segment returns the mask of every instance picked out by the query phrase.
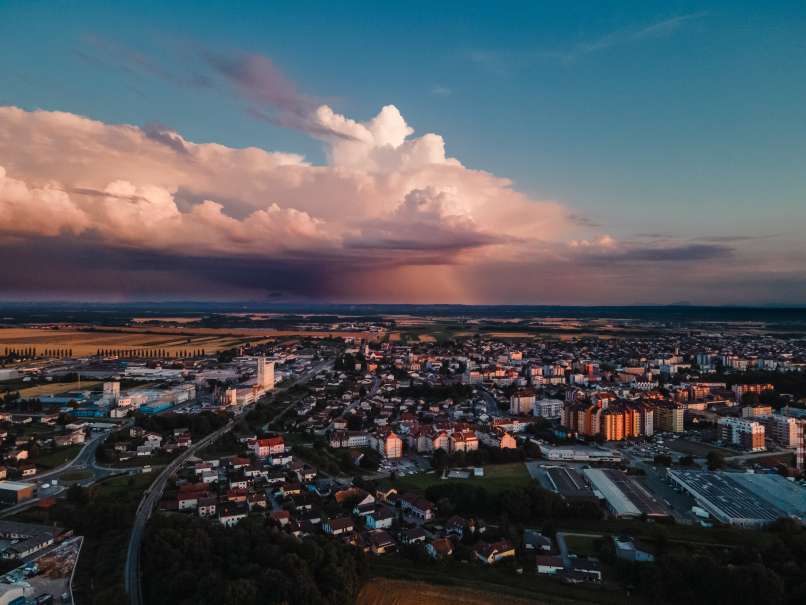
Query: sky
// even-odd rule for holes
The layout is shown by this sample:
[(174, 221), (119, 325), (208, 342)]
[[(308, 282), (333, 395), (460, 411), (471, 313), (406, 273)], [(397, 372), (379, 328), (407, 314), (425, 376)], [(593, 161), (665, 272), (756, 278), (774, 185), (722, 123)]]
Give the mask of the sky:
[(6, 262), (0, 280), (0, 300), (225, 300), (501, 304), (806, 304), (806, 6), (801, 2), (400, 2), (81, 2), (0, 1), (0, 250)]

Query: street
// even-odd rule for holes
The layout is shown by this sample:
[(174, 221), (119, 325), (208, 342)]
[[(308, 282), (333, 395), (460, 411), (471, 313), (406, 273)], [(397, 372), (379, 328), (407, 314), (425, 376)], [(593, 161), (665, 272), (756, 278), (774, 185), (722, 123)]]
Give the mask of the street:
[[(143, 605), (140, 569), (140, 558), (143, 538), (147, 522), (160, 500), (168, 480), (194, 454), (233, 429), (241, 415), (231, 419), (226, 425), (195, 443), (165, 467), (149, 488), (145, 492), (136, 513), (130, 536), (124, 571), (124, 588), (128, 595), (131, 605)], [(272, 397), (297, 385), (305, 383), (325, 368), (333, 366), (334, 360), (319, 363), (304, 374), (271, 391)], [(278, 417), (282, 417), (293, 407), (293, 403), (280, 412)], [(247, 406), (242, 411), (242, 415), (252, 406)]]

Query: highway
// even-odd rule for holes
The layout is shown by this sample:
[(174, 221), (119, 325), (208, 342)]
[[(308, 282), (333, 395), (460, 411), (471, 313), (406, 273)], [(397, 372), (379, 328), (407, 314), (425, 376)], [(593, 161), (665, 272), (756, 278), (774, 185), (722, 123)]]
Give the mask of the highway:
[[(157, 478), (145, 492), (136, 513), (134, 522), (130, 536), (124, 572), (124, 587), (129, 597), (130, 605), (143, 605), (142, 588), (140, 569), (140, 559), (142, 543), (146, 525), (161, 498), (169, 478), (177, 472), (187, 459), (231, 430), (237, 423), (241, 416), (236, 416), (223, 427), (201, 439), (186, 450), (163, 469)], [(333, 368), (334, 360), (318, 363), (307, 372), (277, 388), (270, 393), (274, 396), (299, 384), (303, 384), (328, 367)], [(283, 415), (293, 406), (293, 402), (280, 413)]]

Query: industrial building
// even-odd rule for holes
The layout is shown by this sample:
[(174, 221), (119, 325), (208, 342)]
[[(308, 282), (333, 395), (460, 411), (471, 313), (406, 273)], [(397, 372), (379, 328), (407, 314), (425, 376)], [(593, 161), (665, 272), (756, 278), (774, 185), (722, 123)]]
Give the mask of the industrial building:
[(635, 479), (621, 471), (606, 469), (586, 469), (582, 472), (590, 482), (595, 494), (606, 502), (608, 508), (615, 516), (623, 518), (652, 517), (666, 517), (670, 515), (668, 508)]
[(690, 494), (702, 508), (720, 522), (741, 527), (758, 528), (770, 523), (784, 514), (740, 479), (735, 480), (742, 475), (709, 471), (669, 469), (666, 474), (676, 487)]
[(560, 465), (542, 465), (537, 471), (537, 476), (542, 488), (552, 491), (565, 498), (576, 499), (594, 499), (593, 493), (584, 477), (575, 469)]
[(738, 482), (749, 491), (768, 502), (785, 515), (806, 523), (806, 488), (777, 474), (734, 473), (730, 475), (731, 479)]
[(554, 446), (547, 444), (540, 444), (540, 449), (541, 453), (546, 459), (554, 461), (577, 462), (613, 462), (617, 463), (622, 461), (622, 456), (620, 452), (612, 450), (590, 446), (581, 445), (573, 446)]
[(0, 481), (0, 503), (4, 504), (13, 505), (26, 501), (34, 497), (35, 485), (30, 483), (11, 481)]

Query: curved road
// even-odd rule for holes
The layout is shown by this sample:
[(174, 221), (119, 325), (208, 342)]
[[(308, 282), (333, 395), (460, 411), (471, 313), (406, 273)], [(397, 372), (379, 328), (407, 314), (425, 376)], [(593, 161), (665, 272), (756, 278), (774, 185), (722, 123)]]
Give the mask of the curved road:
[(166, 466), (157, 478), (146, 491), (137, 509), (134, 524), (131, 531), (124, 574), (124, 587), (133, 605), (139, 605), (143, 602), (139, 569), (141, 545), (146, 524), (162, 496), (167, 481), (182, 465), (190, 457), (200, 449), (205, 447), (232, 429), (239, 416), (229, 421), (226, 425), (195, 443)]
[[(130, 536), (124, 572), (124, 585), (131, 605), (143, 605), (140, 563), (141, 547), (146, 524), (161, 498), (167, 482), (170, 477), (175, 474), (185, 461), (199, 450), (214, 442), (234, 427), (239, 419), (240, 415), (230, 420), (225, 426), (195, 443), (163, 469), (160, 474), (146, 491), (138, 507)], [(334, 360), (318, 363), (314, 368), (283, 386), (272, 391), (270, 395), (275, 395), (288, 389), (298, 384), (303, 384), (328, 366), (332, 368)]]

